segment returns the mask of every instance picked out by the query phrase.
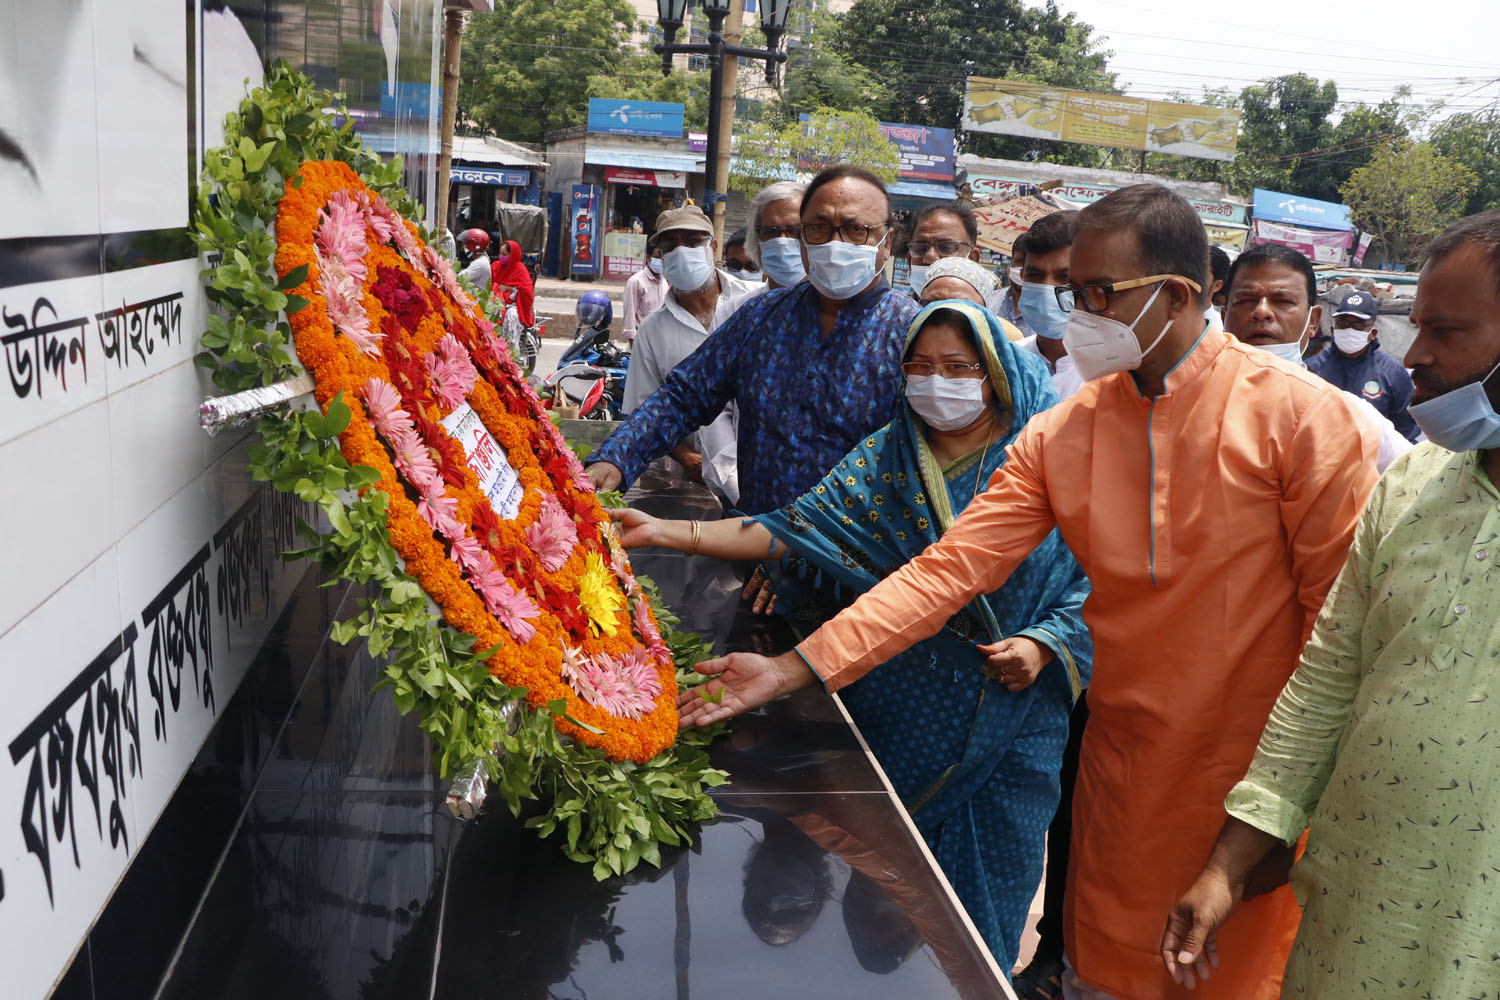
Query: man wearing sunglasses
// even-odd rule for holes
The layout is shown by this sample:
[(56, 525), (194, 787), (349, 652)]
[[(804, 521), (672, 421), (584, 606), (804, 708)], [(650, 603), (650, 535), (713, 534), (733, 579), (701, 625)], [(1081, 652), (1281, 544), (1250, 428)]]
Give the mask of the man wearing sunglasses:
[[(1235, 340), (1205, 316), (1209, 269), (1207, 233), (1192, 206), (1164, 186), (1145, 184), (1120, 189), (1081, 211), (1072, 247), (1068, 284), (1054, 290), (1069, 318), (1064, 342), (1088, 383), (1072, 397), (1033, 418), (1009, 448), (1007, 461), (942, 538), (792, 650), (776, 659), (738, 653), (698, 667), (721, 677), (680, 696), (683, 725), (712, 723), (817, 680), (834, 691), (939, 629), (978, 594), (995, 591), (1055, 526), (1094, 585), (1084, 611), (1097, 648), (1073, 808), (1072, 848), (1065, 909), (1064, 997), (1164, 1000), (1182, 996), (1163, 963), (1161, 929), (1178, 896), (1196, 877), (1222, 824), (1222, 802), (1248, 766), (1261, 731), (1347, 553), (1363, 503), (1375, 481), (1376, 439), (1331, 388), (1311, 378), (1292, 378), (1278, 361)], [(1218, 933), (1223, 963), (1199, 993), (1210, 1000), (1275, 999), (1300, 912), (1283, 884), (1289, 855), (1269, 859), (1240, 908)]]
[(919, 306), (909, 296), (892, 290), (883, 273), (891, 245), (890, 206), (882, 182), (864, 169), (843, 165), (824, 169), (810, 183), (800, 205), (800, 241), (808, 280), (754, 296), (716, 330), (639, 406), (594, 455), (588, 473), (598, 488), (609, 489), (634, 480), (645, 466), (733, 402), (738, 409), (738, 508), (753, 515), (781, 507), (808, 490), (859, 441), (890, 420), (898, 397), (902, 343)]

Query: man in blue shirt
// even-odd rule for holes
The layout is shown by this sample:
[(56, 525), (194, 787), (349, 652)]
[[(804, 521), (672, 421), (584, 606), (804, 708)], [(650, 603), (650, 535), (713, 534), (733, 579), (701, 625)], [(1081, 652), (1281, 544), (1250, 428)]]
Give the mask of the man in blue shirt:
[(1366, 399), (1410, 441), (1416, 441), (1421, 433), (1407, 411), (1413, 392), (1413, 379), (1396, 358), (1380, 350), (1376, 328), (1378, 309), (1375, 299), (1367, 293), (1356, 291), (1347, 295), (1335, 310), (1333, 318), (1333, 344), (1307, 361), (1307, 368), (1343, 390)]
[(901, 352), (906, 330), (920, 308), (907, 294), (893, 291), (882, 274), (892, 243), (890, 205), (882, 182), (862, 168), (840, 165), (823, 170), (810, 182), (801, 204), (801, 237), (809, 281), (762, 294), (747, 302), (669, 375), (663, 385), (639, 406), (592, 457), (588, 474), (599, 489), (612, 489), (637, 478), (647, 465), (735, 401), (738, 409), (738, 470), (741, 511), (757, 515), (786, 505), (817, 483), (854, 445), (889, 421), (899, 394)]

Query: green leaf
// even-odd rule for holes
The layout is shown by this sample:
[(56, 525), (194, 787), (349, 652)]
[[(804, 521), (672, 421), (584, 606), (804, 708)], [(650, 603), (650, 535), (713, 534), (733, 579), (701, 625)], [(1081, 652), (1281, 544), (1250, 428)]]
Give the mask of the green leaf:
[(291, 270), (278, 281), (275, 287), (279, 290), (287, 291), (300, 285), (307, 280), (309, 268), (305, 263)]

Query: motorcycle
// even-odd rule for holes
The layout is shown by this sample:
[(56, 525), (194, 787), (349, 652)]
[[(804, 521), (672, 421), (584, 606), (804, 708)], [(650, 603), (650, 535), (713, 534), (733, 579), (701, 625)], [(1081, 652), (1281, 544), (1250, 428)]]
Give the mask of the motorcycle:
[(550, 392), (552, 404), (578, 405), (581, 419), (618, 420), (623, 418), (624, 388), (631, 353), (618, 347), (610, 340), (611, 305), (604, 293), (591, 291), (584, 294), (577, 305), (578, 325), (574, 340), (559, 359), (557, 369), (542, 381), (541, 388)]

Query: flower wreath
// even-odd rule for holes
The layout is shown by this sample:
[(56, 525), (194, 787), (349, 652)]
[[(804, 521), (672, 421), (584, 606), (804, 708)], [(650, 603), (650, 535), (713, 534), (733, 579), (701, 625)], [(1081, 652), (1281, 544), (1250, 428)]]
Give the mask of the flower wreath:
[(583, 471), (495, 332), (496, 310), (485, 289), (469, 289), (411, 221), (419, 209), (401, 186), (401, 160), (383, 162), (360, 144), (339, 99), (279, 62), (225, 123), (226, 145), (206, 151), (193, 214), (195, 239), (209, 261), (204, 292), (213, 304), (196, 359), (228, 393), (268, 386), (307, 371), (314, 376), (318, 409), (277, 408), (260, 414), (249, 456), (251, 474), (320, 508), (329, 527), (300, 526), (307, 547), (287, 556), (316, 559), (327, 580), (363, 584), (357, 613), (331, 627), (335, 642), (364, 638), (400, 711), (418, 713), (442, 774), (482, 765), (492, 790), (517, 815), (528, 798), (540, 802), (526, 826), (560, 837), (559, 849), (603, 878), (660, 860), (660, 847), (690, 841), (692, 825), (718, 812), (704, 788), (727, 781), (705, 752), (715, 730), (677, 730), (677, 686), (702, 679), (684, 671), (709, 654), (701, 638), (682, 631), (648, 579), (637, 580)]
[[(567, 699), (559, 729), (618, 758), (645, 762), (672, 744), (677, 732), (675, 671), (653, 615), (592, 486), (484, 313), (459, 286), (453, 268), (343, 162), (306, 162), (286, 184), (277, 214), (277, 275), (305, 275), (291, 290), (310, 302), (290, 318), (298, 356), (316, 380), (315, 396), (323, 406), (341, 393), (353, 416), (339, 439), (347, 461), (379, 471), (378, 487), (390, 497), (389, 528), (392, 544), (451, 625), (497, 651), (489, 663), (508, 685), (526, 687), (533, 705)], [(495, 482), (487, 497), (475, 469)], [(512, 469), (513, 476), (490, 477), (489, 472)]]

